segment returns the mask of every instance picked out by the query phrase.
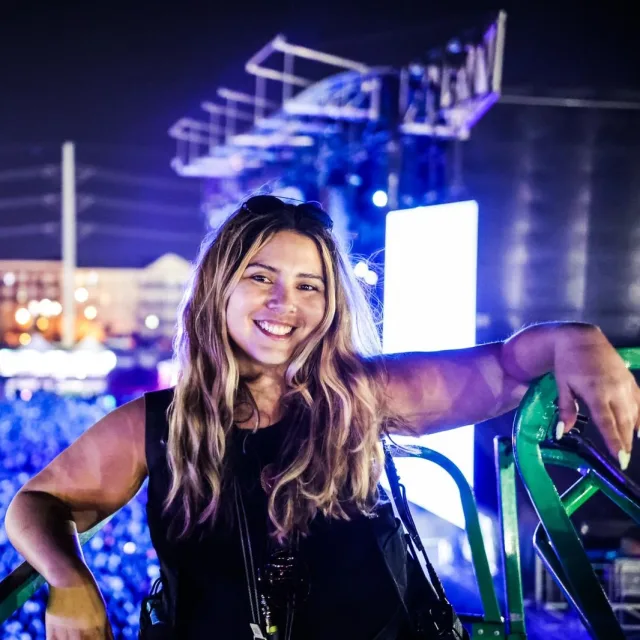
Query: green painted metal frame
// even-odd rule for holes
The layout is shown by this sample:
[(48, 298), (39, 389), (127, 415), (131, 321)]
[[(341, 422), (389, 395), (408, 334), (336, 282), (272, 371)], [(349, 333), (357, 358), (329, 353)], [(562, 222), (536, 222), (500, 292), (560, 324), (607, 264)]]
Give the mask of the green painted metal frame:
[[(15, 611), (22, 607), (45, 582), (44, 578), (32, 567), (26, 562), (25, 561), (0, 582), (0, 625), (4, 623)], [(113, 516), (113, 514), (85, 532), (78, 534), (81, 545), (85, 544), (109, 522)]]
[[(428, 448), (414, 445), (395, 451), (396, 456), (421, 458), (442, 467), (455, 481), (460, 493), (475, 573), (484, 613), (481, 620), (472, 624), (472, 636), (479, 639), (488, 636), (513, 640), (526, 640), (520, 562), (515, 479), (516, 465), (542, 523), (535, 535), (536, 547), (595, 638), (609, 640), (624, 636), (569, 518), (572, 513), (600, 490), (640, 523), (640, 505), (607, 477), (595, 472), (588, 462), (574, 452), (557, 449), (545, 449), (544, 444), (552, 440), (555, 425), (557, 393), (553, 376), (543, 377), (529, 389), (516, 416), (512, 446), (508, 439), (497, 438), (495, 444), (500, 499), (507, 610), (506, 621), (502, 618), (481, 531), (477, 507), (473, 491), (459, 469), (448, 458)], [(44, 580), (28, 563), (24, 563), (0, 583), (0, 625), (44, 584)], [(578, 470), (587, 470), (582, 478), (560, 497), (545, 469), (545, 463), (565, 466)], [(640, 349), (620, 349), (620, 353), (629, 368), (640, 369)], [(113, 515), (80, 535), (81, 544), (85, 544), (110, 520)]]
[(516, 486), (516, 471), (511, 437), (495, 437), (494, 442), (494, 450), (496, 466), (498, 495), (499, 517), (502, 545), (501, 544), (504, 583), (505, 605), (505, 630), (509, 639), (516, 640), (526, 640), (525, 615), (522, 582)]
[[(597, 464), (572, 450), (563, 450), (562, 442), (549, 449), (544, 448), (553, 441), (557, 412), (557, 389), (552, 375), (543, 377), (529, 389), (516, 416), (513, 439), (513, 458), (541, 522), (535, 537), (536, 548), (556, 580), (574, 606), (591, 635), (599, 640), (622, 640), (624, 635), (607, 598), (591, 566), (589, 559), (569, 518), (572, 513), (600, 490), (640, 523), (640, 509), (635, 492), (625, 490), (624, 477), (610, 465)], [(507, 593), (512, 599), (509, 603), (507, 621), (510, 629), (524, 633), (524, 619), (518, 619), (522, 612), (522, 598), (519, 568), (519, 548), (517, 544), (517, 508), (515, 504), (515, 486), (509, 461), (510, 454), (505, 445), (496, 444), (497, 460), (500, 473), (501, 511), (508, 518), (503, 524), (505, 572), (508, 582)], [(566, 466), (582, 472), (583, 476), (561, 498), (545, 468), (545, 463)], [(640, 348), (618, 350), (629, 369), (640, 369)], [(515, 619), (509, 620), (513, 612)]]
[(478, 510), (473, 490), (458, 467), (444, 455), (425, 447), (411, 444), (402, 448), (393, 449), (393, 457), (405, 457), (420, 458), (438, 465), (442, 468), (451, 476), (459, 490), (465, 521), (465, 526), (471, 551), (472, 562), (483, 608), (483, 614), (480, 619), (476, 616), (474, 620), (461, 614), (462, 622), (471, 622), (472, 638), (476, 639), (491, 637), (497, 639), (506, 638), (504, 622), (501, 612), (492, 576), (480, 525)]

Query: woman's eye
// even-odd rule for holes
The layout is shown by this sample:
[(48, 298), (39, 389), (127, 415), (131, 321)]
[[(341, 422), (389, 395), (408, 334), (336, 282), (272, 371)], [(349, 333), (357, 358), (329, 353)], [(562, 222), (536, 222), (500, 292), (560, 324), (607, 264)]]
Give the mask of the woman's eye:
[(306, 284), (301, 284), (300, 287), (302, 287), (304, 291), (318, 291), (318, 288), (312, 285)]
[(251, 279), (257, 282), (264, 283), (269, 281), (267, 277), (263, 275), (257, 274), (252, 276), (251, 275)]

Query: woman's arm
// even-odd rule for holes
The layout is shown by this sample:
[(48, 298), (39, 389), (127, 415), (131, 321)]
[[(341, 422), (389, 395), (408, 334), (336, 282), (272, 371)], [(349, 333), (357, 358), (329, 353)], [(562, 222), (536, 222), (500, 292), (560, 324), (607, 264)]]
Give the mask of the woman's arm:
[(127, 503), (139, 489), (146, 476), (144, 437), (145, 418), (144, 399), (142, 398), (115, 410), (94, 425), (20, 489), (7, 510), (5, 524), (8, 536), (14, 546), (51, 586), (64, 588), (77, 586), (86, 582), (87, 572), (77, 534), (88, 529)]
[(406, 420), (410, 433), (419, 435), (463, 425), (477, 423), (502, 414), (518, 406), (531, 381), (552, 370), (558, 383), (560, 416), (566, 431), (574, 425), (577, 413), (574, 400), (579, 397), (586, 403), (613, 456), (630, 452), (634, 429), (638, 424), (640, 409), (640, 392), (632, 375), (601, 331), (592, 325), (573, 323), (547, 323), (526, 328), (506, 341), (482, 345), (463, 350), (421, 353), (407, 353), (384, 356), (383, 361), (387, 373), (386, 396), (389, 409)]

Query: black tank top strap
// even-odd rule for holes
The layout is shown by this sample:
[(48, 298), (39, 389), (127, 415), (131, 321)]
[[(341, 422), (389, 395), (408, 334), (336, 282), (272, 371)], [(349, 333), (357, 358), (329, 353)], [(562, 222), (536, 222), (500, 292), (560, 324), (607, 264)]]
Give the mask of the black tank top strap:
[(166, 467), (166, 445), (168, 437), (168, 424), (167, 411), (173, 399), (173, 388), (145, 393), (145, 452), (148, 470), (150, 474), (155, 470)]
[(169, 429), (167, 411), (173, 399), (173, 388), (145, 393), (145, 452), (149, 481), (147, 492), (147, 518), (152, 541), (157, 554), (162, 582), (162, 599), (164, 603), (164, 611), (172, 628), (175, 623), (178, 601), (178, 565), (172, 555), (166, 537), (167, 529), (163, 514), (163, 504), (169, 488), (170, 475), (166, 457), (166, 447)]

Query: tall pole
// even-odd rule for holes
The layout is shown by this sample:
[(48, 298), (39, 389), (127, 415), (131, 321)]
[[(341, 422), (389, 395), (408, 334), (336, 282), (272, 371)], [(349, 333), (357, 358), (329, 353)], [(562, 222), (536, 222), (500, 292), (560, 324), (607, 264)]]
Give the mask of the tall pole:
[(76, 195), (75, 172), (75, 150), (73, 142), (65, 142), (62, 147), (62, 301), (62, 348), (72, 348), (75, 342), (75, 296), (76, 246)]

